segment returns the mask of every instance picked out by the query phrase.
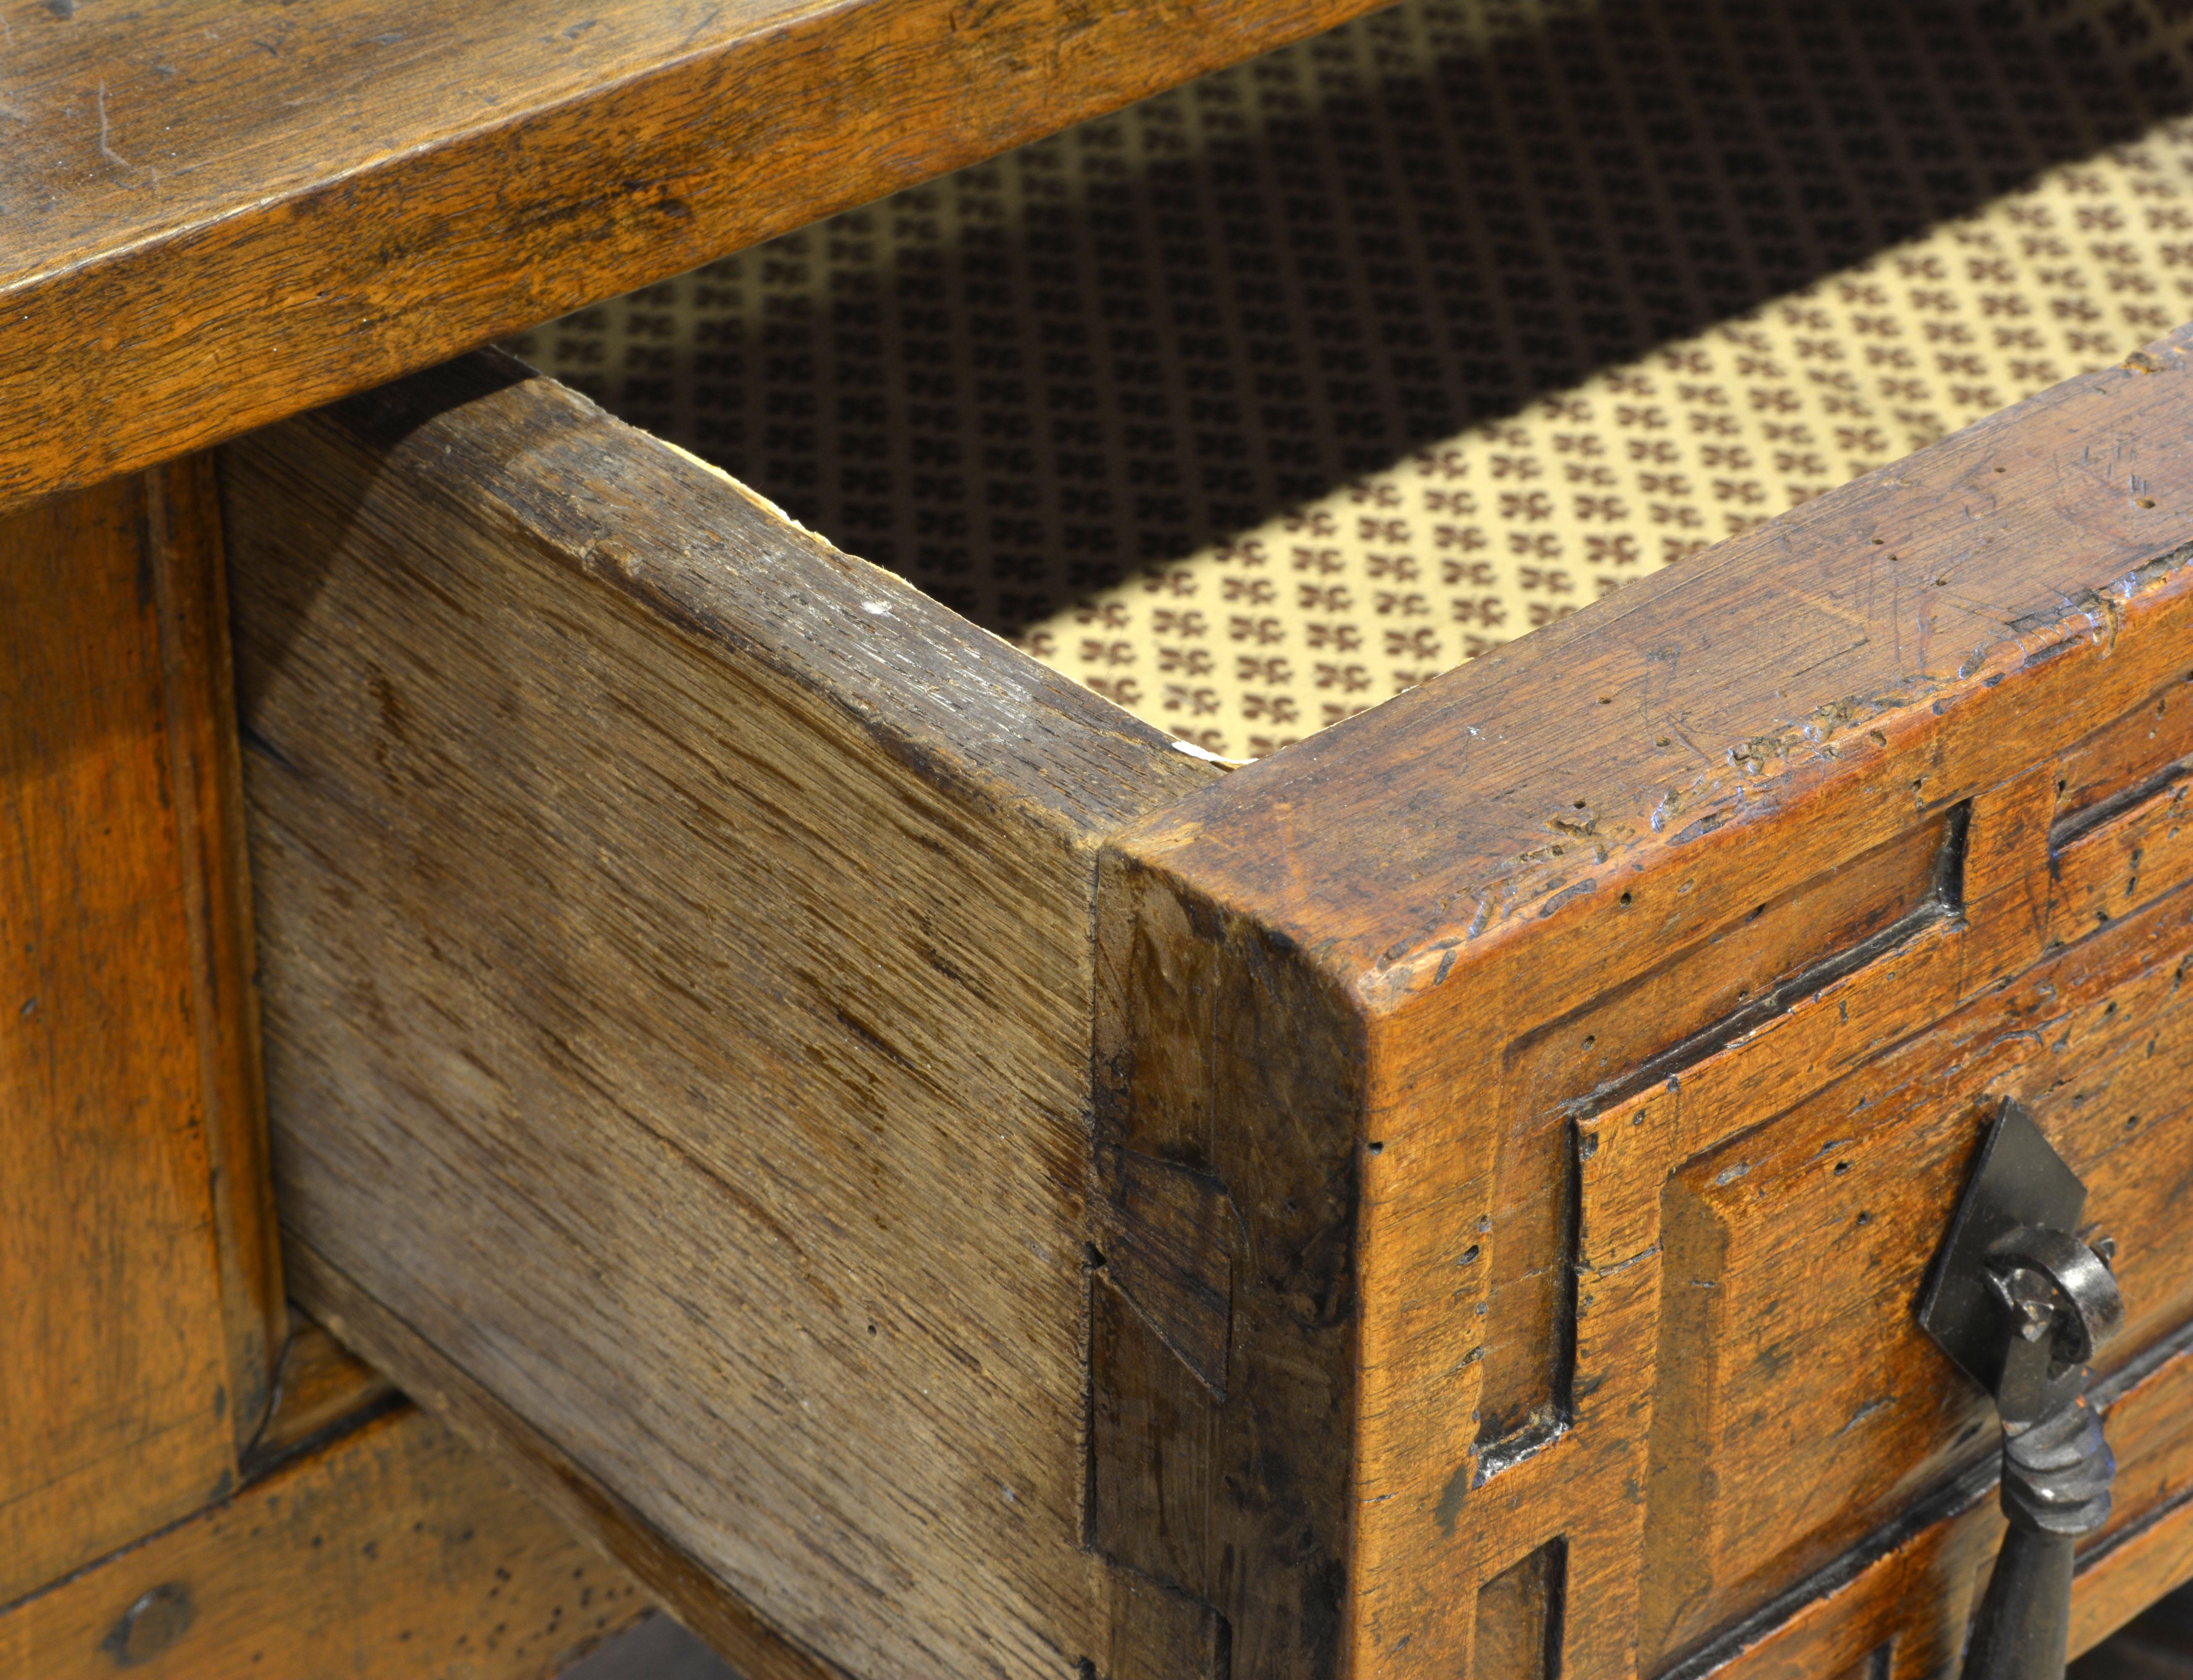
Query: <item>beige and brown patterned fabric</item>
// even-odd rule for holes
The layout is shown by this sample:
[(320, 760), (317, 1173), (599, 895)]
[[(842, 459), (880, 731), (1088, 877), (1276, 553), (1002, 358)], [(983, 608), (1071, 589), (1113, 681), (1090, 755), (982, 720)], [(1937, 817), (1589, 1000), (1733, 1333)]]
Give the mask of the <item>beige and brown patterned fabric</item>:
[(512, 347), (624, 416), (726, 467), (842, 548), (887, 566), (1155, 723), (1231, 756), (1261, 755), (2082, 369), (2107, 364), (2193, 311), (2193, 0), (2033, 0), (1955, 5), (1825, 0), (1409, 0), (1354, 25), (536, 330)]

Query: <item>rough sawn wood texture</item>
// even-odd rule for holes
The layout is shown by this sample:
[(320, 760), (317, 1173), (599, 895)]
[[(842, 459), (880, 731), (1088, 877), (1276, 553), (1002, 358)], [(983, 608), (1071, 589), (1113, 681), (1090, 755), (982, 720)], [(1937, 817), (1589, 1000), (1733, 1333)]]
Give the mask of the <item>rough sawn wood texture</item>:
[[(1205, 1612), (1137, 1591), (1082, 1549), (1090, 1052), (1096, 848), (1103, 836), (1217, 774), (1149, 729), (873, 568), (838, 553), (724, 479), (506, 360), (478, 358), (238, 442), (224, 453), (279, 1205), (296, 1254), (295, 1287), (407, 1383), (467, 1396), (482, 1436), (504, 1411), (525, 1420), (532, 1473), (581, 1482), (654, 1532), (669, 1568), (760, 1609), (792, 1652), (854, 1674), (1160, 1674), (1192, 1660)], [(1115, 1615), (1146, 1654), (1114, 1661)]]

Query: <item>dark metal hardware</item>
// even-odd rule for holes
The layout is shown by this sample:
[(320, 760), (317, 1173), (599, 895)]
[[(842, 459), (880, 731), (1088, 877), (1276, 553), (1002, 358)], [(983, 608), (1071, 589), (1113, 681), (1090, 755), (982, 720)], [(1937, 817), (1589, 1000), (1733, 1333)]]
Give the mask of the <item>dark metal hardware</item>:
[(1990, 1132), (1919, 1303), (1919, 1322), (1955, 1364), (1995, 1398), (2002, 1427), (2001, 1498), (2009, 1523), (1967, 1651), (1962, 1680), (2061, 1680), (2066, 1667), (2074, 1542), (2107, 1521), (2115, 1465), (2098, 1416), (2084, 1399), (2089, 1361), (2122, 1324), (2123, 1305), (2111, 1269), (2115, 1248), (2107, 1237), (2078, 1236), (2087, 1189), (2020, 1106), (2007, 1101)]

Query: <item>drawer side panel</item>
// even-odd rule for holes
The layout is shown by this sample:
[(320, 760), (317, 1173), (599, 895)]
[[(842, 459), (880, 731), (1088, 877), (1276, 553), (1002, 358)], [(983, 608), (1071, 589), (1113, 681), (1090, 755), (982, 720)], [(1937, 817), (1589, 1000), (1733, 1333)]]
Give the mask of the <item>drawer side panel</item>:
[(1100, 1573), (1082, 1551), (1092, 835), (1212, 772), (884, 574), (831, 550), (733, 485), (512, 364), (479, 359), (234, 445), (225, 459), (279, 1201), (291, 1236), (402, 1324), (713, 1582), (817, 1660), (854, 1674), (1056, 1676), (1096, 1647)]

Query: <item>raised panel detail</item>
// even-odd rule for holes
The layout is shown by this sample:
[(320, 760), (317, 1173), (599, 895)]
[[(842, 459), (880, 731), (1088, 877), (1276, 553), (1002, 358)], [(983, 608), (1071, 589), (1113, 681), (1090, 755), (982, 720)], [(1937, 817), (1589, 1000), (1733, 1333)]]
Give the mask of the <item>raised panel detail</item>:
[(1675, 1659), (1761, 1607), (1993, 1450), (1987, 1405), (1977, 1388), (1944, 1379), (1942, 1358), (1918, 1331), (1910, 1310), (1978, 1140), (2002, 1096), (2018, 1096), (2092, 1189), (2088, 1215), (2118, 1239), (2124, 1287), (2133, 1313), (2119, 1363), (2193, 1310), (2193, 1262), (2173, 1233), (2187, 1182), (2183, 1141), (2193, 1122), (2193, 1043), (2182, 979), (2193, 930), (2189, 908), (2175, 897), (2056, 954), (2018, 979), (1921, 1029), (1792, 1105), (1714, 1113), (1709, 1134), (1691, 1133), (1659, 1198), (1662, 1281), (1642, 1616), (1644, 1648)]
[[(1679, 895), (1664, 913), (1672, 954), (1646, 973), (1515, 1041), (1505, 1056), (1503, 1112), (1511, 1117), (1497, 1158), (1495, 1200), (1482, 1245), (1488, 1276), (1477, 1438), (1480, 1478), (1552, 1439), (1571, 1413), (1574, 1358), (1575, 1121), (1654, 1081), (1669, 1079), (1784, 1014), (1795, 1002), (1957, 916), (1961, 908), (1966, 806), (1945, 810), (1857, 857), (1754, 905), (1723, 901), (1717, 926)], [(1460, 1269), (1478, 1263), (1466, 1248)]]
[(1471, 1671), (1476, 1680), (1553, 1680), (1559, 1673), (1566, 1560), (1565, 1541), (1556, 1537), (1483, 1584), (1478, 1593), (1476, 1631)]

